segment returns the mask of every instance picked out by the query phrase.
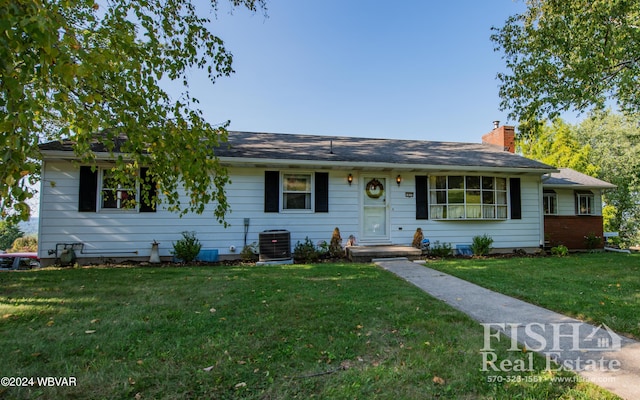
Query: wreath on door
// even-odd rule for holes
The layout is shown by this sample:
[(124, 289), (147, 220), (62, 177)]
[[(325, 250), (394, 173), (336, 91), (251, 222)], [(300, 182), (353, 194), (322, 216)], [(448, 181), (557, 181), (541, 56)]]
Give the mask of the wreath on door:
[(374, 199), (376, 199), (382, 196), (384, 192), (384, 187), (382, 183), (376, 179), (374, 178), (366, 184), (365, 190), (368, 197)]

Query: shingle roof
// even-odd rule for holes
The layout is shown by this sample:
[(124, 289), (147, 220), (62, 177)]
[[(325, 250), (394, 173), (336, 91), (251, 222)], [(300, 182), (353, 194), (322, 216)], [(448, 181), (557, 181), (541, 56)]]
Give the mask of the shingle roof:
[(415, 140), (382, 139), (333, 136), (238, 132), (229, 132), (229, 148), (223, 146), (215, 150), (216, 155), (220, 157), (283, 160), (304, 160), (326, 162), (335, 162), (395, 164), (401, 164), (421, 166), (467, 167), (526, 168), (548, 170), (555, 170), (554, 167), (504, 151), (494, 146), (480, 144)]
[(581, 173), (569, 168), (559, 168), (560, 172), (556, 173), (551, 173), (550, 178), (546, 180), (543, 180), (543, 187), (569, 187), (574, 188), (578, 187), (591, 188), (600, 188), (604, 189), (609, 188), (616, 188), (616, 185), (604, 181)]
[[(331, 163), (348, 163), (352, 165), (362, 164), (370, 167), (377, 163), (382, 167), (392, 164), (411, 166), (418, 168), (439, 167), (461, 168), (465, 167), (525, 170), (530, 169), (539, 171), (555, 171), (554, 167), (505, 151), (495, 146), (471, 143), (445, 142), (418, 140), (385, 139), (295, 134), (262, 133), (229, 131), (228, 144), (213, 150), (216, 156), (234, 161), (250, 160), (283, 160), (315, 162), (324, 164)], [(72, 141), (56, 141), (39, 145), (42, 151), (72, 151)], [(91, 145), (91, 149), (96, 152), (107, 152), (107, 147), (97, 138)], [(117, 138), (115, 149), (116, 153), (127, 137), (121, 135)]]

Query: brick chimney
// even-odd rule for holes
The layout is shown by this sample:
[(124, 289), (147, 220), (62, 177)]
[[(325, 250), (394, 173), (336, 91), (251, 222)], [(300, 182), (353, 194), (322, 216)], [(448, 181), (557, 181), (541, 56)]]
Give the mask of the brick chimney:
[(489, 145), (501, 147), (504, 151), (508, 151), (515, 154), (515, 131), (513, 126), (499, 126), (499, 121), (494, 121), (494, 129), (490, 132), (482, 136), (482, 143)]

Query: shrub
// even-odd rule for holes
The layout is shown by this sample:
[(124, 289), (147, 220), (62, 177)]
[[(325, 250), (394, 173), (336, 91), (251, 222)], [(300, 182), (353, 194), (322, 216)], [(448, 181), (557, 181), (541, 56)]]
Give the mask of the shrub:
[(592, 249), (598, 248), (601, 244), (601, 238), (600, 236), (596, 236), (595, 234), (591, 232), (586, 236), (584, 236), (586, 248), (591, 250)]
[(317, 261), (320, 257), (321, 253), (309, 238), (310, 237), (306, 237), (304, 242), (301, 243), (299, 240), (294, 247), (293, 258), (297, 261), (307, 263), (313, 262)]
[(247, 261), (249, 262), (256, 261), (258, 258), (258, 247), (256, 242), (254, 242), (248, 245), (245, 245), (240, 253), (240, 256), (243, 261)]
[(558, 246), (551, 248), (551, 254), (559, 257), (563, 257), (568, 255), (568, 251), (569, 252), (567, 247), (563, 245), (558, 245)]
[(9, 252), (37, 252), (38, 248), (38, 242), (36, 236), (24, 236), (19, 238), (15, 239)]
[(173, 244), (173, 250), (171, 253), (176, 257), (186, 263), (193, 261), (197, 256), (200, 251), (202, 246), (200, 242), (196, 237), (194, 232), (183, 231), (182, 234), (183, 238), (179, 240)]
[(492, 249), (492, 245), (494, 241), (489, 235), (485, 234), (481, 236), (474, 236), (472, 239), (471, 250), (475, 256), (484, 256), (490, 253)]
[(622, 248), (623, 243), (621, 238), (617, 236), (613, 237), (611, 237), (606, 240), (606, 246), (609, 247), (614, 248), (618, 248), (618, 249)]
[(440, 243), (439, 241), (435, 241), (430, 247), (430, 251), (429, 252), (431, 256), (444, 258), (447, 257), (451, 257), (453, 254), (452, 244), (448, 243)]

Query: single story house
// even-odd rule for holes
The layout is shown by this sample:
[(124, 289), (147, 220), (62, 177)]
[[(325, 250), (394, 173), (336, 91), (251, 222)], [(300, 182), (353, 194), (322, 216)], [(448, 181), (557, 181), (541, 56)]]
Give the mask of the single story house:
[[(121, 201), (109, 185), (108, 170), (112, 165), (103, 145), (97, 142), (92, 149), (99, 154), (97, 168), (78, 164), (69, 142), (52, 142), (40, 145), (43, 157), (39, 227), (39, 256), (45, 266), (63, 258), (69, 248), (74, 248), (79, 263), (121, 259), (148, 260), (155, 240), (161, 259), (171, 259), (172, 243), (181, 238), (181, 231), (193, 231), (206, 249), (216, 250), (221, 259), (238, 257), (244, 246), (258, 242), (260, 233), (269, 230), (286, 230), (290, 232), (291, 248), (308, 237), (315, 243), (330, 240), (334, 228), (339, 227), (343, 239), (353, 235), (359, 245), (397, 244), (410, 245), (416, 228), (421, 228), (432, 244), (437, 241), (455, 246), (471, 244), (473, 236), (487, 234), (493, 238), (495, 251), (538, 250), (548, 239), (577, 248), (585, 247), (572, 236), (582, 237), (590, 232), (602, 235), (601, 192), (613, 185), (564, 169), (560, 169), (514, 154), (514, 128), (496, 124), (495, 129), (483, 137), (483, 144), (288, 134), (229, 132), (229, 145), (212, 151), (227, 168), (231, 181), (225, 190), (231, 211), (226, 217), (228, 228), (218, 224), (211, 211), (181, 216), (164, 209), (162, 203), (155, 208), (138, 202), (132, 207)], [(125, 189), (128, 194), (140, 199), (139, 187)]]

